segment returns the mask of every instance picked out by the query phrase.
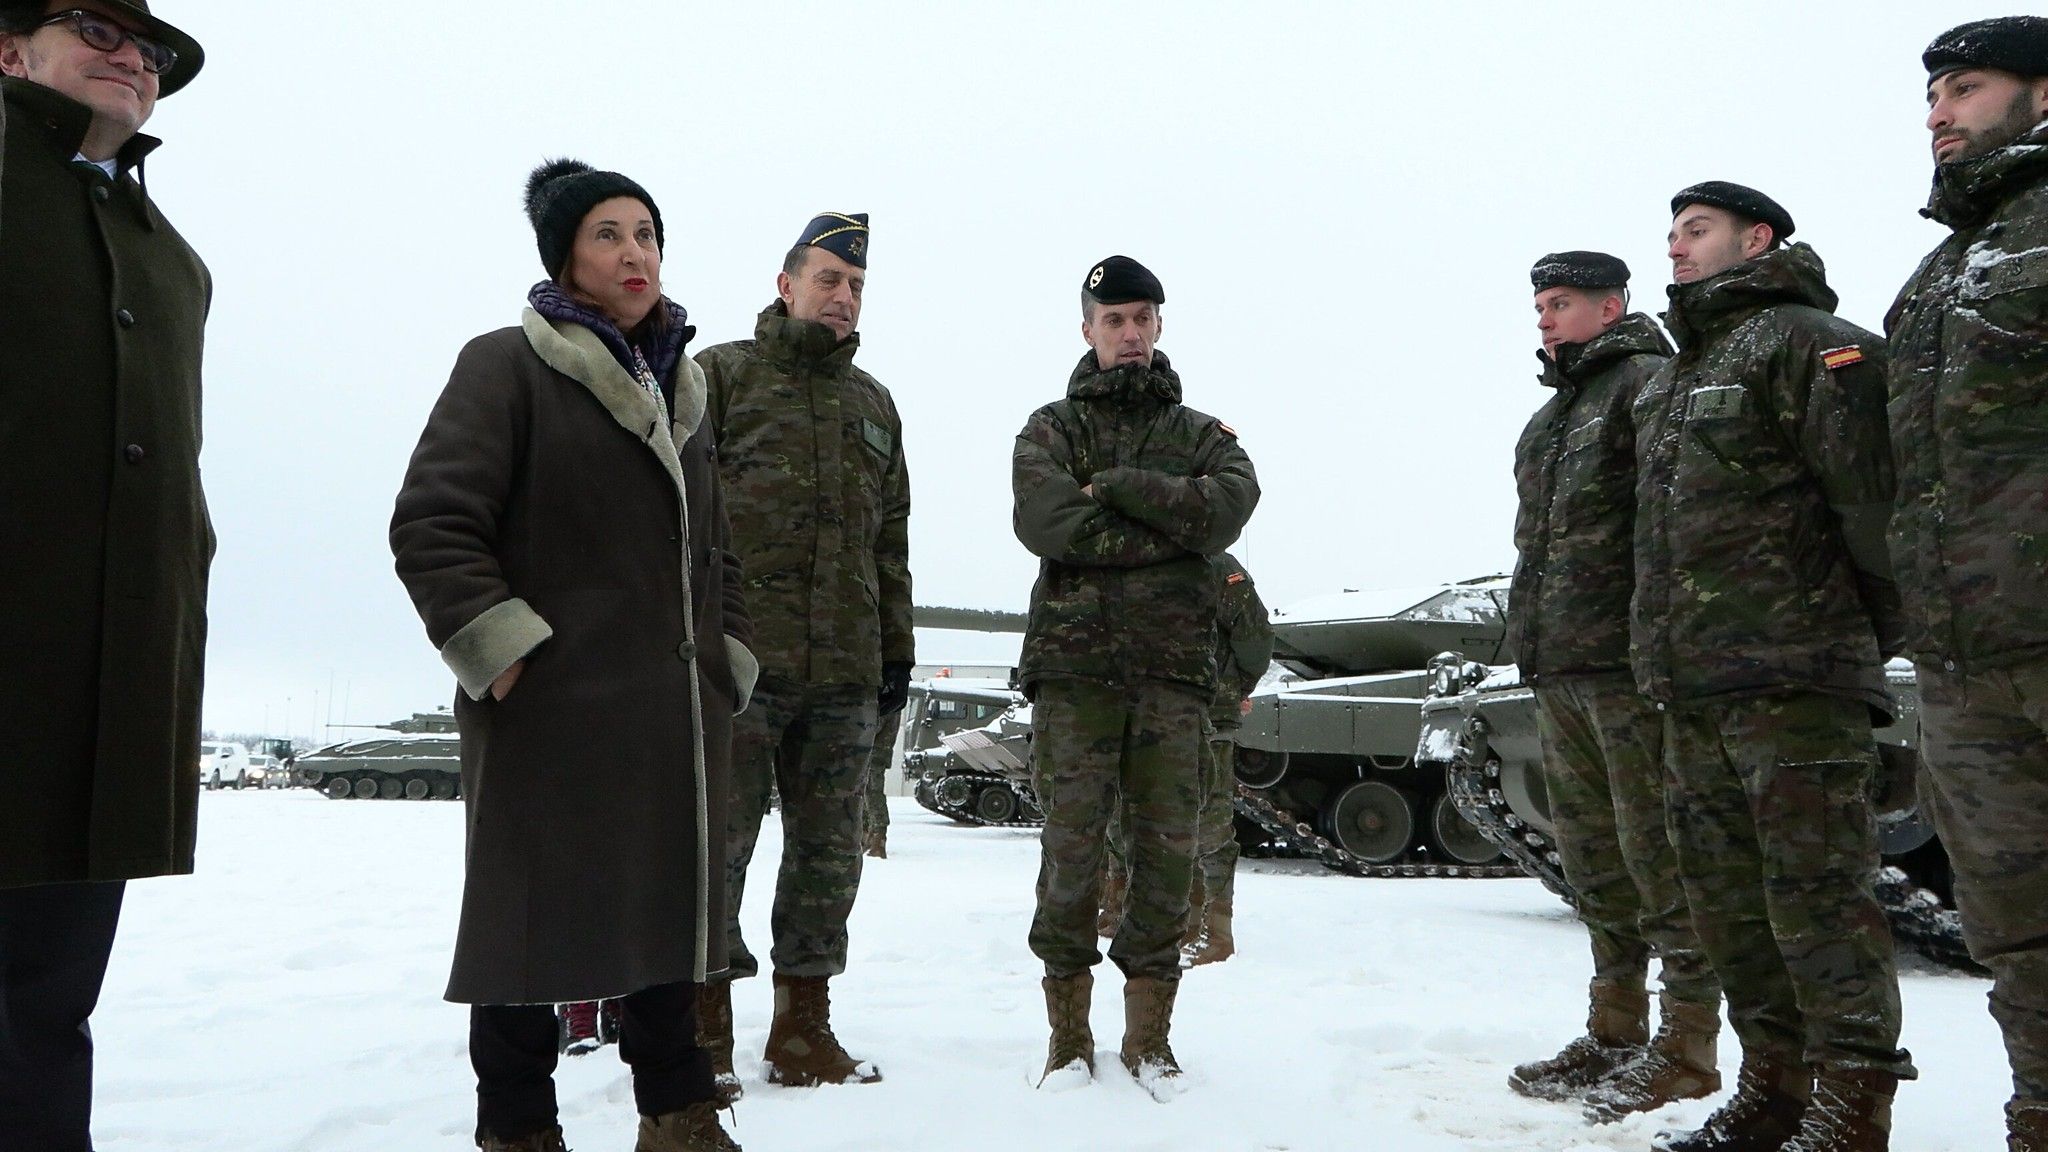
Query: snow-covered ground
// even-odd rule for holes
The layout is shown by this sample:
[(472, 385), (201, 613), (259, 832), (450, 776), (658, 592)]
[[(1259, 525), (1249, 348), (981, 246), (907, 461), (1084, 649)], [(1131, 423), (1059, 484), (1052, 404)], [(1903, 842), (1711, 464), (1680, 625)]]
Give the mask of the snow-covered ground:
[[(791, 1090), (761, 1084), (756, 1071), (770, 1004), (766, 980), (742, 983), (736, 996), (743, 1079), (736, 1137), (752, 1152), (859, 1150), (1267, 1152), (1644, 1149), (1657, 1127), (1703, 1116), (1706, 1102), (1596, 1130), (1569, 1107), (1520, 1100), (1504, 1086), (1511, 1065), (1552, 1051), (1582, 1025), (1585, 939), (1559, 903), (1531, 881), (1354, 880), (1295, 863), (1246, 862), (1239, 882), (1237, 959), (1188, 974), (1173, 1037), (1193, 1084), (1177, 1101), (1158, 1104), (1120, 1073), (1113, 1054), (1122, 1027), (1115, 969), (1099, 968), (1095, 1028), (1105, 1070), (1094, 1085), (1057, 1095), (1031, 1089), (1046, 1043), (1039, 971), (1025, 944), (1037, 855), (1034, 832), (964, 829), (896, 799), (888, 860), (870, 862), (853, 927), (852, 969), (834, 985), (837, 1031), (855, 1054), (879, 1061), (888, 1079), (876, 1086)], [(300, 791), (205, 794), (198, 876), (133, 884), (95, 1030), (101, 1048), (97, 1137), (102, 1152), (358, 1152), (468, 1149), (473, 1112), (463, 1008), (441, 1002), (463, 861), (459, 804), (334, 802)], [(1906, 1034), (1924, 1076), (1899, 1098), (1894, 1152), (1977, 1152), (2002, 1146), (2003, 1052), (1983, 1006), (1987, 983), (1905, 961)], [(608, 1051), (564, 1063), (558, 1079), (569, 1145), (582, 1151), (631, 1148), (634, 1115), (624, 1066)], [(765, 900), (746, 909), (752, 939), (765, 950)], [(775, 859), (780, 839), (764, 834), (761, 859)]]

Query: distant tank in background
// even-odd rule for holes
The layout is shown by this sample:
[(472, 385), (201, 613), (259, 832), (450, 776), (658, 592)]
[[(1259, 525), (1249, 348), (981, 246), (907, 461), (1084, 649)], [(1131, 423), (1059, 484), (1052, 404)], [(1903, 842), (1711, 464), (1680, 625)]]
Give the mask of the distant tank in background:
[(381, 726), (377, 732), (295, 756), (290, 764), (302, 786), (317, 788), (331, 799), (454, 799), (461, 795), (459, 739), (453, 714), (444, 712), (422, 713)]

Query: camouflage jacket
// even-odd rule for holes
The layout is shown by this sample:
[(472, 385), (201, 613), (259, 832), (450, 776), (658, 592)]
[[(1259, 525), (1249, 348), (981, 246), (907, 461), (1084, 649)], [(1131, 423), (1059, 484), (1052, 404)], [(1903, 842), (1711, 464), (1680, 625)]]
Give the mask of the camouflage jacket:
[(1832, 315), (1835, 298), (1816, 253), (1795, 243), (1702, 281), (1672, 287), (1666, 323), (1680, 350), (1644, 387), (1632, 411), (1637, 447), (1636, 585), (1631, 614), (1632, 662), (1640, 690), (1660, 702), (1792, 688), (1852, 696), (1886, 712), (1882, 655), (1895, 651), (1902, 621), (1883, 537), (1893, 493), (1880, 338)]
[(2048, 647), (2048, 501), (2048, 247), (2048, 124), (2018, 143), (1971, 160), (1940, 166), (1927, 213), (1954, 232), (1922, 262), (1890, 311), (1890, 419), (1900, 498), (1893, 522), (1893, 553), (1909, 618), (1908, 648), (1916, 657), (1957, 671), (2039, 658)]
[(1516, 447), (1515, 470), (1519, 505), (1514, 534), (1518, 555), (1508, 606), (1509, 635), (1525, 679), (1534, 682), (1550, 675), (1622, 672), (1629, 667), (1629, 602), (1634, 588), (1635, 440), (1629, 412), (1638, 392), (1673, 351), (1651, 318), (1634, 312), (1588, 342), (1560, 346), (1556, 361), (1539, 352), (1544, 365), (1541, 381), (1555, 392), (1530, 419)]
[(1162, 353), (1148, 366), (1099, 370), (1090, 351), (1071, 374), (1067, 396), (1032, 413), (1019, 435), (1013, 457), (1014, 528), (1019, 538), (1042, 562), (1033, 592), (1019, 672), (1026, 693), (1042, 678), (1082, 678), (1115, 684), (1146, 680), (1184, 684), (1206, 699), (1213, 697), (1220, 582), (1208, 561), (1236, 540), (1260, 496), (1254, 468), (1227, 425), (1181, 404), (1181, 382)]
[(908, 557), (909, 485), (897, 411), (888, 390), (852, 363), (859, 334), (840, 342), (826, 325), (791, 319), (779, 300), (758, 316), (755, 339), (712, 346), (695, 357), (707, 376), (709, 409), (732, 528), (732, 546), (742, 559), (749, 612), (757, 614), (753, 645), (763, 673), (811, 683), (880, 685), (883, 662), (913, 662), (912, 593)]
[(1232, 731), (1243, 725), (1242, 704), (1270, 666), (1275, 641), (1266, 605), (1262, 602), (1248, 573), (1234, 556), (1224, 552), (1211, 560), (1214, 577), (1219, 582), (1221, 599), (1217, 621), (1217, 690), (1211, 706), (1210, 722), (1220, 732)]

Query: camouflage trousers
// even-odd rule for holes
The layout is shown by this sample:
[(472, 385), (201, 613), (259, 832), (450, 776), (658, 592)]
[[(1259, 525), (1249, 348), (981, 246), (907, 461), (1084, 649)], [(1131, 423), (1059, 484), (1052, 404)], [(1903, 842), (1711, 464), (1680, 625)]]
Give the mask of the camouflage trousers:
[(1100, 902), (1108, 831), (1123, 803), (1130, 849), (1130, 874), (1124, 912), (1107, 954), (1128, 977), (1179, 980), (1179, 942), (1187, 924), (1205, 760), (1205, 700), (1190, 689), (1154, 683), (1113, 687), (1088, 681), (1052, 680), (1039, 683), (1034, 691), (1032, 752), (1034, 785), (1047, 819), (1041, 833), (1041, 863), (1029, 943), (1050, 977), (1065, 978), (1090, 968), (1101, 961), (1095, 928)]
[(771, 913), (772, 961), (775, 972), (797, 976), (835, 976), (846, 970), (848, 926), (862, 871), (863, 790), (877, 725), (875, 687), (859, 685), (816, 685), (763, 675), (747, 710), (733, 719), (732, 794), (727, 827), (728, 901), (726, 927), (732, 978), (758, 975), (759, 963), (743, 941), (739, 918), (746, 876), (768, 807), (771, 784), (779, 792), (784, 842)]
[(1989, 1009), (2003, 1032), (2018, 1100), (2048, 1103), (2048, 661), (2013, 667), (1958, 675), (1928, 664), (1917, 667), (1921, 708), (1922, 756), (1926, 766), (1920, 789), (1954, 869), (1954, 889), (1970, 953), (1994, 974)]
[(1900, 1002), (1890, 930), (1872, 890), (1880, 859), (1870, 785), (1878, 764), (1868, 708), (1855, 700), (1809, 692), (1787, 692), (1746, 698), (1673, 704), (1666, 709), (1664, 752), (1672, 803), (1671, 828), (1695, 929), (1727, 997), (1729, 1018), (1746, 1052), (1827, 1069), (1875, 1069), (1914, 1079), (1910, 1056), (1898, 1047)]
[(892, 766), (894, 747), (900, 731), (903, 710), (899, 708), (883, 717), (878, 722), (863, 786), (863, 830), (867, 836), (886, 831), (889, 825), (889, 815), (885, 789), (886, 775)]
[[(1234, 832), (1234, 739), (1211, 739), (1207, 741), (1197, 833), (1196, 877), (1199, 900), (1191, 900), (1191, 918), (1198, 918), (1212, 905), (1228, 915), (1234, 907), (1234, 874), (1240, 851)], [(1123, 880), (1128, 874), (1128, 816), (1119, 802), (1118, 816), (1108, 824), (1109, 874)]]

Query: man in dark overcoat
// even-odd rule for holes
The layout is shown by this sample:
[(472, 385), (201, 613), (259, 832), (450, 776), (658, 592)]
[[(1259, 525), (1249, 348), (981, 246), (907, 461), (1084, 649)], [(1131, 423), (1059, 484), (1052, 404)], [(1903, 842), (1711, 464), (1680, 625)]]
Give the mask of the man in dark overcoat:
[(7, 112), (0, 150), (0, 378), (0, 602), (0, 730), (9, 734), (8, 772), (0, 786), (0, 1148), (61, 1152), (89, 1148), (93, 1048), (87, 1022), (100, 992), (126, 880), (193, 870), (206, 583), (214, 542), (199, 479), (201, 355), (211, 282), (203, 263), (152, 203), (137, 176), (158, 140), (140, 133), (158, 98), (179, 90), (201, 69), (200, 45), (134, 0), (0, 1), (0, 92)]

